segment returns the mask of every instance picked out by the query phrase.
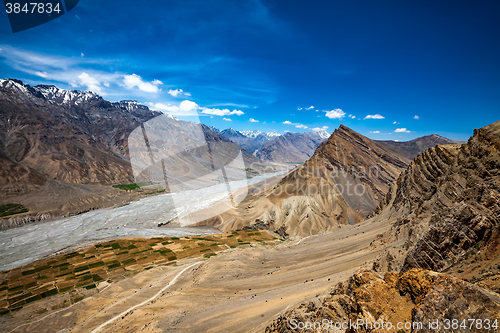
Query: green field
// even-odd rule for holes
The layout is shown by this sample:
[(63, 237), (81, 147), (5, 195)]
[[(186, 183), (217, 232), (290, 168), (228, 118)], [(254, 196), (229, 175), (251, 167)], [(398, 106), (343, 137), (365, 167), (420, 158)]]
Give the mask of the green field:
[(1, 206), (0, 207), (0, 217), (3, 217), (17, 214), (24, 213), (29, 211), (29, 209), (28, 209), (22, 205), (18, 204), (6, 204)]
[(225, 234), (205, 236), (138, 238), (121, 239), (99, 243), (89, 247), (35, 262), (30, 264), (0, 273), (0, 315), (20, 309), (27, 304), (58, 294), (69, 292), (82, 288), (89, 290), (99, 287), (99, 283), (103, 281), (111, 282), (126, 273), (133, 274), (162, 265), (175, 265), (178, 259), (193, 257), (200, 257), (209, 258), (224, 250), (241, 246), (274, 243), (278, 241), (268, 233), (257, 230), (248, 230)]
[(140, 187), (137, 183), (133, 183), (131, 184), (114, 185), (111, 187), (117, 188), (123, 190), (132, 190), (140, 188)]

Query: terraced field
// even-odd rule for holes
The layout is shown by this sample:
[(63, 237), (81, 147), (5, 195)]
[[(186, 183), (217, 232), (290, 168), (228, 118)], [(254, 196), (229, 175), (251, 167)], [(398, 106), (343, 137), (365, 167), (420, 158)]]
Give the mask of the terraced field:
[[(99, 288), (100, 284), (106, 284), (125, 275), (135, 274), (141, 271), (150, 269), (157, 265), (171, 265), (181, 258), (201, 256), (208, 258), (226, 249), (258, 243), (274, 242), (278, 240), (265, 231), (251, 230), (201, 237), (192, 236), (180, 237), (142, 238), (127, 238), (100, 243), (93, 246), (43, 260), (21, 267), (0, 273), (0, 315), (21, 309), (25, 304), (58, 294), (78, 290), (89, 290)], [(82, 296), (71, 300), (76, 301), (81, 300)]]

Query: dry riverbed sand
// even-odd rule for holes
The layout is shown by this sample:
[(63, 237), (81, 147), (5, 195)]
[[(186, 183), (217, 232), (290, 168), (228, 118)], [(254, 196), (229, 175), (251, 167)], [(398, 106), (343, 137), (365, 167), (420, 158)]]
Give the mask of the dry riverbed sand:
[(270, 322), (289, 308), (302, 302), (323, 294), (338, 282), (345, 280), (361, 267), (371, 267), (372, 261), (389, 247), (399, 246), (404, 240), (375, 247), (369, 245), (378, 235), (388, 230), (391, 222), (388, 218), (374, 222), (370, 220), (354, 226), (345, 226), (329, 234), (285, 241), (279, 244), (243, 246), (225, 251), (207, 259), (199, 258), (189, 258), (177, 261), (177, 265), (159, 266), (101, 287), (99, 292), (69, 307), (38, 314), (33, 312), (36, 302), (3, 317), (1, 324), (5, 332), (213, 332), (262, 332)]

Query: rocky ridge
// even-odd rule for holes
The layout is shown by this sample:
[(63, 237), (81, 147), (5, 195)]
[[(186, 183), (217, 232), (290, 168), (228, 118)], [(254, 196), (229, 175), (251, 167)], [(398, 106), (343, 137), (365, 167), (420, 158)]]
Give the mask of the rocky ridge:
[(388, 194), (372, 214), (374, 219), (384, 218), (389, 214), (394, 221), (392, 230), (374, 242), (374, 246), (396, 239), (404, 241), (403, 252), (395, 251), (390, 254), (391, 260), (381, 260), (379, 269), (383, 269), (386, 264), (393, 270), (408, 270), (412, 268), (423, 268), (438, 271), (463, 271), (471, 273), (484, 269), (481, 264), (475, 269), (471, 269), (468, 257), (474, 255), (475, 261), (488, 266), (496, 266), (497, 257), (500, 252), (499, 236), (500, 214), (500, 121), (491, 125), (475, 130), (473, 135), (465, 145), (437, 146), (426, 151), (418, 156), (394, 184)]

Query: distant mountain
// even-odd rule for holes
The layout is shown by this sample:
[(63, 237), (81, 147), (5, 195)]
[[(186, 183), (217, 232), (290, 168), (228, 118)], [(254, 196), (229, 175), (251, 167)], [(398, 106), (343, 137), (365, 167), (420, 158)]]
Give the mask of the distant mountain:
[(258, 158), (267, 161), (283, 163), (288, 162), (295, 162), (302, 163), (311, 157), (318, 146), (329, 137), (328, 133), (310, 132), (308, 133), (286, 133), (286, 134), (275, 138), (275, 139), (264, 144), (255, 154)]
[(461, 144), (465, 142), (451, 140), (447, 138), (434, 134), (431, 135), (422, 137), (409, 141), (404, 142), (390, 141), (378, 141), (392, 150), (397, 152), (402, 155), (410, 159), (414, 159), (415, 157), (428, 149), (437, 145), (454, 144)]
[(213, 126), (208, 126), (208, 128), (212, 130), (214, 132), (218, 134), (220, 134), (222, 130), (220, 130), (220, 129)]
[(240, 133), (249, 138), (254, 139), (259, 135), (263, 133), (259, 131), (255, 131), (249, 130), (247, 131), (240, 131)]
[(229, 128), (219, 132), (220, 135), (231, 141), (235, 143), (249, 152), (252, 153), (256, 150), (260, 148), (261, 145), (255, 140), (244, 135), (240, 132), (231, 128)]
[(265, 133), (258, 131), (238, 131), (234, 129), (230, 128), (222, 130), (218, 129), (214, 127), (210, 127), (210, 128), (224, 137), (230, 140), (246, 150), (251, 153), (255, 153), (259, 149), (267, 142), (275, 138), (280, 136), (280, 134), (276, 132), (271, 132)]
[(316, 132), (302, 133), (286, 133), (284, 136), (276, 132), (269, 132), (265, 133), (258, 131), (240, 131), (230, 128), (224, 130), (220, 130), (214, 127), (210, 128), (224, 137), (237, 144), (263, 161), (283, 163), (288, 162), (303, 162), (309, 158), (322, 141), (326, 140), (330, 136), (326, 131), (322, 130)]

